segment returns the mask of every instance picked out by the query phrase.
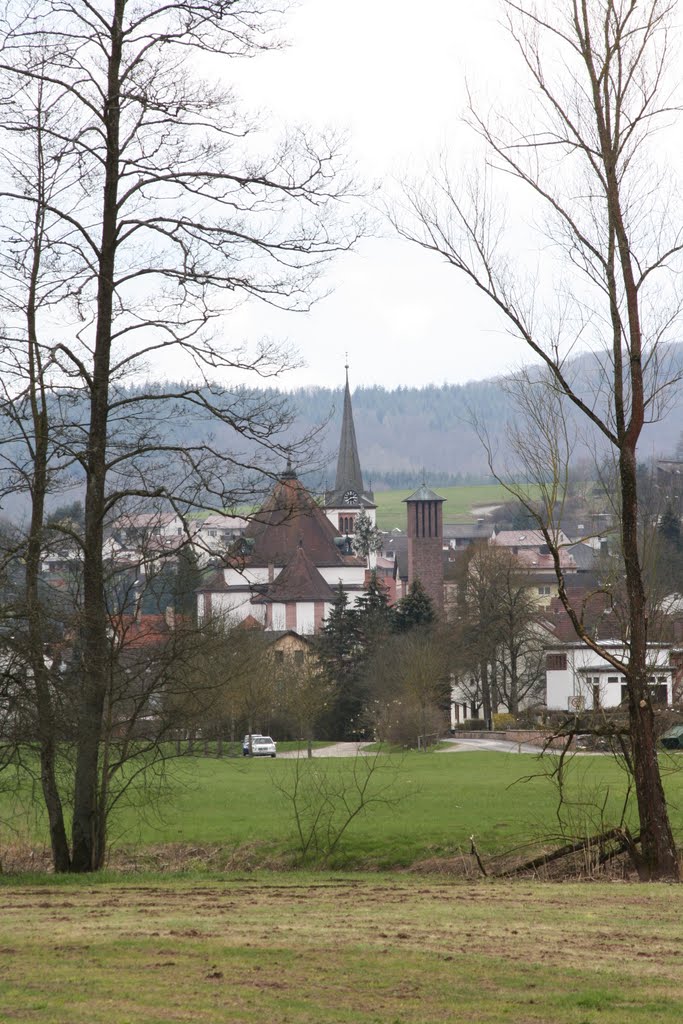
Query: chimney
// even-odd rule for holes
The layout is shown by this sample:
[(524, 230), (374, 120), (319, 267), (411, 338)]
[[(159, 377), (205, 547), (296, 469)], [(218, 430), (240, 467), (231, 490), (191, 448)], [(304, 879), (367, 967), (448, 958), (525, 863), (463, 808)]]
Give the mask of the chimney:
[(268, 564), (268, 584), (272, 584), (274, 580), (274, 564), (271, 560)]

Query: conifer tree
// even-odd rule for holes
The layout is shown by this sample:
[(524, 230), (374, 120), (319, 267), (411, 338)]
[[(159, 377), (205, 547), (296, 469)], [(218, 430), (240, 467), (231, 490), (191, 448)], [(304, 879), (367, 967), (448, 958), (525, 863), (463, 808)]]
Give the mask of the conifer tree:
[(360, 668), (363, 658), (363, 649), (358, 612), (349, 607), (347, 597), (340, 582), (337, 591), (334, 604), (322, 629), (315, 639), (315, 651), (326, 677), (333, 688), (333, 696), (324, 729), (330, 738), (341, 739), (354, 738), (358, 733), (363, 705), (363, 688), (360, 681)]
[(418, 626), (430, 626), (434, 623), (436, 618), (433, 601), (425, 591), (420, 581), (417, 577), (409, 586), (408, 594), (398, 602), (396, 613), (396, 624), (398, 632), (406, 632)]

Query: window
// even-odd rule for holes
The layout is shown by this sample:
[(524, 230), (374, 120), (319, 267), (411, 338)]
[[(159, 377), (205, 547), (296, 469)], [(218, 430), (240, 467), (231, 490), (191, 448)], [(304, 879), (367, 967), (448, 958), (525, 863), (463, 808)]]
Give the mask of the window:
[(551, 592), (551, 589), (549, 585), (540, 585), (538, 588), (538, 592), (539, 596), (549, 596)]
[(567, 667), (567, 659), (566, 654), (548, 654), (546, 657), (546, 671), (564, 671)]
[(282, 663), (284, 659), (284, 652), (280, 650), (276, 650), (274, 653), (274, 659), (276, 663)]
[(608, 684), (614, 684), (619, 682), (619, 677), (615, 676), (608, 676), (607, 681)]
[(293, 657), (294, 663), (299, 665), (303, 664), (304, 660), (304, 652), (301, 650), (294, 650)]

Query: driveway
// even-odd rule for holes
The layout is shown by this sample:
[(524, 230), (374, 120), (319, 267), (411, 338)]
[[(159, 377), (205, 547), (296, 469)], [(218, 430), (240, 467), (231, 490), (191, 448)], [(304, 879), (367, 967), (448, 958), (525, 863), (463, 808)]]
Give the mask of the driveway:
[(448, 743), (448, 747), (440, 749), (437, 753), (452, 753), (472, 751), (491, 751), (513, 753), (522, 753), (541, 754), (542, 748), (538, 746), (525, 743), (520, 743), (513, 741), (498, 739), (466, 738), (459, 737), (455, 739), (446, 739), (441, 742)]
[[(471, 751), (490, 751), (510, 753), (523, 753), (540, 754), (542, 748), (528, 744), (496, 739), (457, 738), (441, 740), (449, 745), (436, 752), (441, 754), (452, 753), (461, 753)], [(313, 749), (314, 758), (327, 757), (353, 757), (359, 754), (370, 754), (375, 752), (362, 749), (369, 744), (363, 741), (358, 742), (340, 742), (324, 747)], [(306, 757), (306, 750), (285, 752), (277, 754), (279, 758), (295, 759), (299, 757)]]
[[(365, 752), (361, 749), (366, 745), (364, 742), (355, 742), (340, 742), (324, 747), (318, 748), (314, 748), (313, 755), (315, 758), (326, 757), (353, 757), (360, 753)], [(305, 749), (297, 751), (290, 751), (278, 753), (278, 758), (287, 759), (295, 759), (299, 757), (306, 758), (307, 754)]]

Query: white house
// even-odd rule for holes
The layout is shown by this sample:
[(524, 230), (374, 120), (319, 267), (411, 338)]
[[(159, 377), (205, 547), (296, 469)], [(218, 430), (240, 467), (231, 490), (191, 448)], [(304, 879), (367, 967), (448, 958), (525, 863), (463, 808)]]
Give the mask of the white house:
[[(598, 655), (580, 641), (559, 644), (546, 653), (546, 699), (548, 710), (578, 711), (618, 707), (626, 698), (626, 679), (605, 658)], [(672, 651), (670, 645), (652, 643), (648, 645), (649, 683), (653, 701), (659, 704), (671, 704), (673, 699), (673, 684), (676, 667), (672, 662)], [(613, 653), (617, 659), (625, 659), (627, 655), (626, 647), (622, 641), (606, 640), (600, 642), (603, 647)]]

